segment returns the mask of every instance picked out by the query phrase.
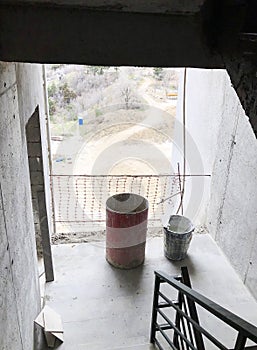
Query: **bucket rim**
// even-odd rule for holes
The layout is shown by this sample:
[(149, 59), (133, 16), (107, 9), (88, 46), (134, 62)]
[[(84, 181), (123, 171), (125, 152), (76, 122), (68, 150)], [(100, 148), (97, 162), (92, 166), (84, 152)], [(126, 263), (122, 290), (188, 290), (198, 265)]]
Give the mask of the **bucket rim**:
[[(173, 215), (171, 215), (169, 219), (168, 224), (166, 227), (164, 227), (168, 232), (173, 233), (178, 235), (182, 235), (191, 233), (195, 230), (195, 226), (194, 225), (189, 218), (183, 215), (175, 214)], [(189, 223), (191, 225), (190, 229), (187, 230), (183, 232), (178, 232), (174, 230), (169, 230), (167, 226), (169, 225), (171, 218), (175, 218), (174, 217), (182, 219), (186, 219)]]
[[(134, 193), (128, 192), (121, 192), (123, 193), (118, 193), (111, 196), (106, 200), (106, 210), (110, 211), (110, 212), (119, 214), (128, 215), (135, 215), (143, 212), (148, 210), (149, 208), (149, 204), (148, 199), (140, 195)], [(140, 198), (145, 201), (145, 208), (139, 211), (134, 212), (130, 212), (115, 210), (111, 209), (108, 205), (108, 201), (111, 199), (121, 195), (132, 195)]]

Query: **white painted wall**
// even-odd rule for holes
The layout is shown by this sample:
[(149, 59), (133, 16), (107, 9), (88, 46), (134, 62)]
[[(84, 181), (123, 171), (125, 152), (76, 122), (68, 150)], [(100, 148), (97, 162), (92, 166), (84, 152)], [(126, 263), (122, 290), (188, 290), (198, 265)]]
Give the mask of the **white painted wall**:
[[(224, 92), (223, 88), (226, 78), (226, 72), (221, 70), (187, 69), (186, 74), (186, 107), (185, 111), (186, 127), (186, 154), (187, 174), (197, 174), (201, 175), (208, 174), (212, 174), (212, 172), (217, 146), (217, 140), (219, 127), (222, 117), (222, 109), (224, 97)], [(207, 210), (209, 202), (211, 182), (211, 177), (190, 177), (186, 179), (186, 188), (184, 200), (184, 215), (188, 216), (197, 226), (206, 224), (207, 216)], [(182, 169), (183, 159), (183, 100), (184, 78), (184, 71), (181, 71), (178, 98), (177, 113), (175, 126), (174, 139), (176, 147), (173, 147), (172, 162), (173, 169), (175, 169), (178, 161), (180, 164), (180, 169)]]
[[(212, 174), (210, 180), (200, 181), (192, 184), (192, 188), (199, 186), (190, 199), (190, 182), (187, 188), (185, 199), (186, 210), (184, 214), (190, 218), (196, 225), (200, 224), (207, 225), (210, 233), (215, 239), (226, 255), (237, 272), (257, 299), (257, 192), (256, 188), (257, 174), (257, 141), (247, 117), (242, 108), (239, 100), (232, 86), (227, 72), (222, 70), (187, 69), (186, 108), (186, 124), (188, 133), (187, 142), (187, 171), (196, 172), (200, 171), (199, 153), (203, 168), (203, 172)], [(183, 78), (181, 76), (176, 127), (177, 135), (177, 143), (181, 145), (181, 131), (178, 124), (182, 122), (182, 96)], [(204, 190), (197, 214), (194, 210), (194, 203), (197, 203), (202, 186)], [(178, 152), (173, 152), (173, 161), (182, 161), (182, 157), (178, 156)]]

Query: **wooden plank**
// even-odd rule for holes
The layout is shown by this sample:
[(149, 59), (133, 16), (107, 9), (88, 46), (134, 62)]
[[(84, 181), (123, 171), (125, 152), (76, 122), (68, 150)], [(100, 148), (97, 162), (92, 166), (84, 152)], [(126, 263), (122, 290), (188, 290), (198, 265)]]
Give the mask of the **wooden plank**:
[(44, 191), (38, 191), (37, 193), (38, 201), (39, 217), (40, 221), (40, 225), (42, 240), (43, 255), (44, 261), (45, 270), (46, 282), (50, 282), (54, 280), (54, 276), (53, 265), (52, 256), (51, 245), (49, 228), (47, 216), (47, 211), (46, 204), (45, 195)]

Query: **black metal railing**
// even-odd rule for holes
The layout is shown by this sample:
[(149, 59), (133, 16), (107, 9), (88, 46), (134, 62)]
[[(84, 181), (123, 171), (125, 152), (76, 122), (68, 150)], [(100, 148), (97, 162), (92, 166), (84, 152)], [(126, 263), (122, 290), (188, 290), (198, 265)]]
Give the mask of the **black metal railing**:
[[(223, 343), (201, 325), (197, 311), (196, 305), (198, 305), (233, 329), (236, 333), (236, 340), (233, 346), (233, 350), (240, 350), (245, 349), (247, 340), (251, 340), (255, 344), (257, 344), (257, 327), (251, 324), (207, 298), (192, 289), (188, 272), (186, 267), (181, 268), (181, 276), (175, 276), (171, 277), (165, 273), (155, 271), (155, 285), (153, 303), (151, 330), (151, 343), (155, 344), (160, 350), (172, 349), (173, 350), (204, 350), (209, 348), (210, 344), (215, 347), (222, 350), (230, 350)], [(177, 298), (174, 302), (161, 288), (161, 284), (166, 284), (177, 291)], [(167, 311), (171, 309), (175, 310), (173, 320)], [(257, 349), (257, 347), (248, 347), (248, 349)], [(207, 340), (208, 348), (206, 345)]]

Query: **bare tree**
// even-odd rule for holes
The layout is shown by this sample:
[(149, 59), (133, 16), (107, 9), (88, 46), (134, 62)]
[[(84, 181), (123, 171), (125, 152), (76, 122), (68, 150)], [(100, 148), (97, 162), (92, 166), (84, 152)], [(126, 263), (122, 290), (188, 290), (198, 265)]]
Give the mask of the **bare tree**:
[(129, 110), (130, 105), (133, 101), (134, 99), (134, 95), (132, 90), (130, 86), (126, 86), (122, 88), (121, 92), (121, 96), (123, 99), (127, 110), (128, 108)]

